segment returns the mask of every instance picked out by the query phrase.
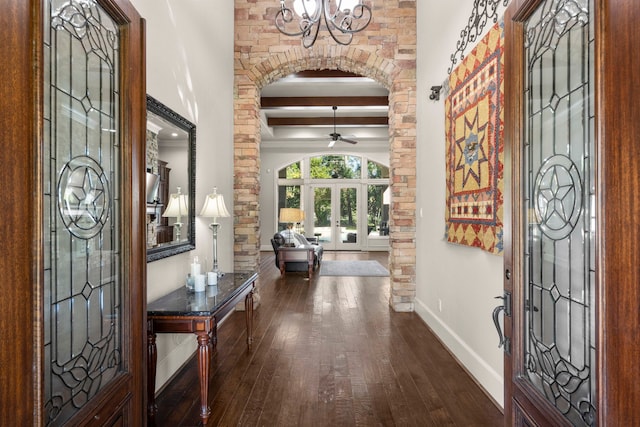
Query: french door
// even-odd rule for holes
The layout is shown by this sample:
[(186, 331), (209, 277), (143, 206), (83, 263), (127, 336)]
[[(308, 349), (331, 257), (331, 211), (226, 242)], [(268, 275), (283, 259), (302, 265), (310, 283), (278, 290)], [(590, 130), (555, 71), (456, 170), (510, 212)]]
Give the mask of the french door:
[(359, 215), (360, 211), (359, 186), (352, 184), (319, 184), (311, 186), (311, 201), (313, 214), (312, 227), (312, 232), (306, 234), (315, 236), (326, 250), (357, 250), (361, 247), (359, 239), (363, 239), (359, 232)]
[(505, 157), (512, 159), (504, 176), (512, 176), (504, 202), (512, 211), (505, 224), (504, 300), (505, 312), (505, 426), (573, 426), (636, 425), (640, 415), (640, 387), (636, 386), (639, 375), (640, 334), (639, 245), (636, 190), (640, 180), (637, 164), (638, 107), (634, 72), (640, 64), (636, 51), (640, 48), (640, 36), (636, 28), (640, 13), (640, 2), (628, 0), (512, 0), (505, 16)]

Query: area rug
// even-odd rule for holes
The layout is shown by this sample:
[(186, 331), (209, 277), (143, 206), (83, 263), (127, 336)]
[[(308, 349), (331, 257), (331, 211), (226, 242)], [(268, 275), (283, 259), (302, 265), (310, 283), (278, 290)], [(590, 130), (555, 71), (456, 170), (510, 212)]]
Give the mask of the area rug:
[(378, 261), (372, 260), (353, 260), (351, 261), (322, 261), (320, 271), (320, 276), (358, 276), (381, 277), (389, 276), (389, 271), (381, 265)]

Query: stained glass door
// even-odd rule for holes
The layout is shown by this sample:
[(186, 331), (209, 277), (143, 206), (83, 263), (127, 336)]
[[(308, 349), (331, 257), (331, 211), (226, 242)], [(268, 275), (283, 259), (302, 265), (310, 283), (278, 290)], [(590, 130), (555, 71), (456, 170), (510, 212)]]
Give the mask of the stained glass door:
[[(504, 399), (511, 399), (512, 419), (505, 420), (508, 425), (557, 425), (594, 426), (597, 420), (596, 365), (596, 335), (595, 178), (594, 21), (592, 0), (544, 0), (529, 8), (518, 29), (518, 34), (511, 39), (521, 43), (511, 53), (522, 52), (520, 68), (523, 79), (514, 91), (521, 105), (515, 122), (521, 122), (522, 134), (514, 133), (514, 172), (513, 205), (517, 215), (514, 220), (513, 253), (514, 265), (506, 267), (505, 288), (513, 290), (514, 320), (512, 345), (507, 349), (505, 381), (514, 382)], [(511, 283), (511, 267), (516, 272)]]
[[(123, 106), (141, 92), (141, 75), (130, 75), (129, 87), (122, 88), (124, 63), (131, 52), (125, 34), (134, 40), (132, 28), (122, 24), (124, 16), (113, 17), (114, 5), (94, 0), (49, 0), (44, 2), (44, 77), (45, 85), (44, 108), (43, 198), (44, 276), (43, 356), (44, 368), (44, 423), (50, 426), (83, 423), (90, 416), (95, 426), (106, 422), (130, 424), (132, 413), (140, 413), (142, 390), (133, 391), (132, 377), (141, 378), (139, 362), (132, 359), (133, 349), (144, 347), (133, 342), (141, 337), (143, 304), (132, 305), (131, 296), (135, 286), (142, 286), (140, 268), (132, 266), (144, 260), (137, 233), (131, 226), (140, 209), (133, 209), (132, 195), (142, 167), (132, 164), (132, 152), (143, 143), (132, 128), (141, 129), (143, 111), (123, 113)], [(107, 406), (107, 394), (122, 396), (110, 404), (119, 406), (119, 410)], [(128, 108), (145, 108), (140, 95), (138, 102), (128, 104)], [(101, 399), (103, 407), (91, 408), (93, 401)], [(134, 408), (129, 406), (132, 394), (136, 394)], [(127, 232), (136, 236), (127, 239)]]

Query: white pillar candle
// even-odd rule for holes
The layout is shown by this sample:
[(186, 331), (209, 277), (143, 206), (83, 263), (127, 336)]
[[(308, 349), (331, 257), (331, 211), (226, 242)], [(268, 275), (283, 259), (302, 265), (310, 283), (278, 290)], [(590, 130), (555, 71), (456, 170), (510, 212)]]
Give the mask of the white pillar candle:
[(207, 281), (208, 285), (212, 286), (213, 285), (217, 285), (217, 274), (214, 272), (208, 272), (207, 275)]
[(198, 264), (198, 259), (199, 258), (195, 257), (193, 262), (191, 265), (191, 276), (195, 278), (196, 277), (200, 274), (201, 268), (199, 262)]
[(191, 273), (192, 277), (197, 277), (200, 273), (200, 264), (197, 264), (195, 263), (191, 265)]
[(194, 287), (195, 292), (201, 292), (205, 291), (205, 275), (203, 274), (199, 274), (195, 276), (195, 280)]

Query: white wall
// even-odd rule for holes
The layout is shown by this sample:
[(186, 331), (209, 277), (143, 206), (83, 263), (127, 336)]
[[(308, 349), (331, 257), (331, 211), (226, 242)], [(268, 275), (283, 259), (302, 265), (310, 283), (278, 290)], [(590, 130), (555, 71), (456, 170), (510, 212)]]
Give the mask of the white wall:
[[(445, 153), (444, 96), (438, 101), (429, 101), (430, 87), (442, 84), (448, 77), (447, 70), (451, 66), (450, 57), (455, 51), (460, 32), (466, 26), (473, 9), (473, 0), (427, 0), (418, 2), (418, 18), (417, 87), (418, 91), (417, 148), (418, 179), (417, 194), (417, 289), (416, 310), (466, 368), (499, 404), (503, 404), (503, 353), (498, 347), (498, 338), (491, 319), (492, 309), (500, 303), (494, 297), (502, 294), (502, 257), (490, 254), (479, 249), (460, 246), (447, 243), (444, 235), (445, 193)], [(492, 27), (489, 21), (484, 32)]]
[[(147, 41), (147, 93), (196, 124), (196, 214), (201, 209), (206, 194), (211, 192), (214, 185), (224, 196), (227, 207), (232, 213), (233, 205), (233, 36), (234, 4), (230, 1), (164, 0), (131, 0), (142, 17), (146, 19)], [(148, 301), (152, 301), (183, 285), (191, 255), (198, 255), (201, 260), (207, 258), (211, 264), (212, 238), (207, 221), (196, 217), (196, 250), (150, 263), (147, 267), (147, 287)], [(194, 335), (164, 335), (158, 335), (158, 367), (155, 387), (159, 389), (190, 356), (196, 348)], [(219, 232), (218, 263), (224, 271), (233, 268), (233, 218), (220, 219), (223, 225)]]

